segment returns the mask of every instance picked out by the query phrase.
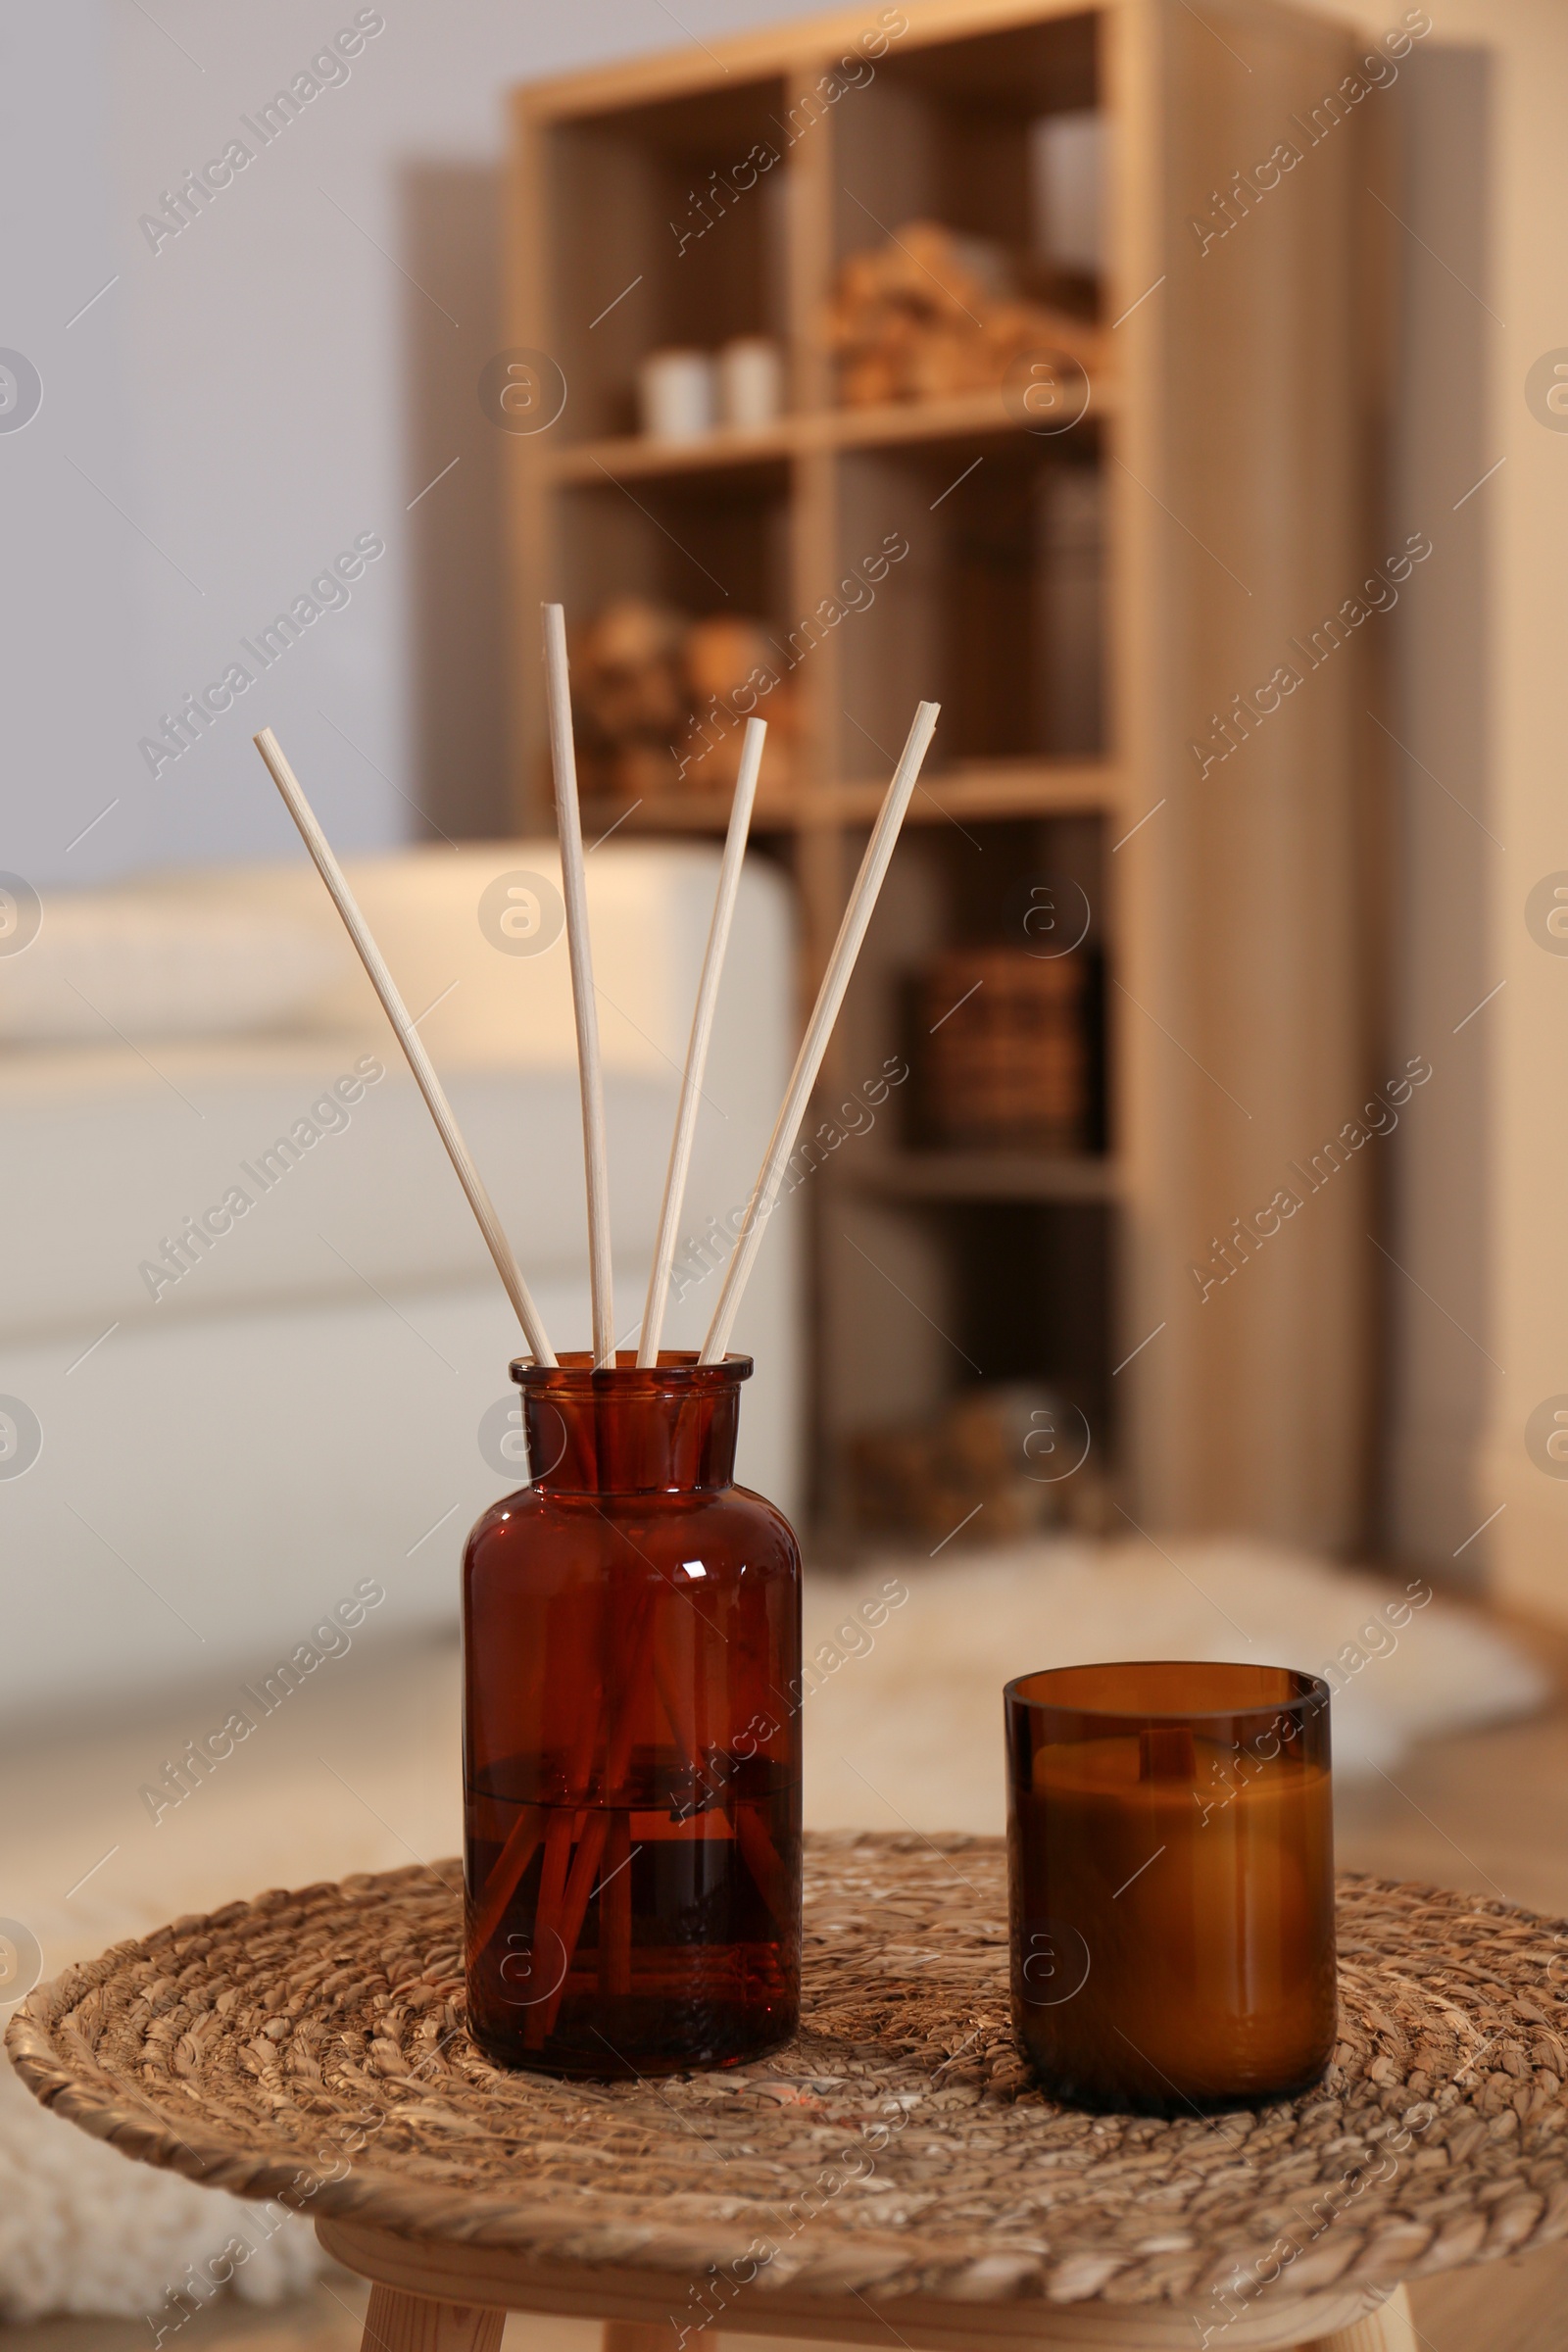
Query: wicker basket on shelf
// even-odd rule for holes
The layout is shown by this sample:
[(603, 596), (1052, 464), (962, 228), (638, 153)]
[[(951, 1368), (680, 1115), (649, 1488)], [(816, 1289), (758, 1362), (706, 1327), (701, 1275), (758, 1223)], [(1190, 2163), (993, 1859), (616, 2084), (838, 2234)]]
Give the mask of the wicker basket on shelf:
[(1071, 1153), (1089, 1148), (1091, 1120), (1088, 960), (1078, 952), (1047, 958), (1013, 946), (947, 950), (931, 958), (920, 976), (918, 991), (922, 1119), (927, 1143), (948, 1148), (1019, 1148)]

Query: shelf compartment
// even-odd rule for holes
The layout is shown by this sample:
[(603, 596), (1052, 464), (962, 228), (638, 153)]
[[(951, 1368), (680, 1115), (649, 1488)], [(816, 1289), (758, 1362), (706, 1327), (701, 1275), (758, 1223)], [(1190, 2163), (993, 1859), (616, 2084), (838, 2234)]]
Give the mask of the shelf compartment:
[(839, 548), (846, 573), (863, 549), (904, 542), (906, 551), (843, 638), (840, 733), (834, 763), (840, 773), (864, 774), (869, 743), (888, 748), (906, 726), (909, 677), (943, 705), (930, 787), (940, 795), (950, 765), (967, 770), (1064, 760), (1098, 762), (1105, 749), (1103, 542), (1103, 485), (1096, 429), (1086, 424), (1061, 437), (988, 434), (863, 449), (840, 459)]
[[(785, 105), (785, 83), (768, 78), (539, 125), (544, 186), (549, 190), (547, 256), (551, 307), (559, 327), (555, 353), (570, 388), (564, 429), (572, 438), (627, 434), (636, 424), (638, 366), (655, 349), (681, 345), (714, 349), (733, 336), (762, 334), (784, 341), (787, 333), (784, 239), (785, 180), (778, 122)], [(764, 151), (775, 159), (764, 167), (753, 160)]]
[[(1097, 1471), (1114, 1459), (1114, 1207), (1101, 1200), (926, 1202), (833, 1191), (834, 1213), (823, 1219), (819, 1272), (824, 1319), (823, 1418), (831, 1454), (830, 1484), (837, 1487), (847, 1448), (858, 1433), (934, 1414), (951, 1398), (984, 1383), (1030, 1383), (1060, 1391), (1080, 1405), (1089, 1422)], [(841, 1493), (829, 1498), (829, 1516), (842, 1513)]]
[(788, 474), (780, 465), (755, 464), (715, 477), (700, 472), (638, 485), (634, 494), (606, 474), (595, 474), (564, 495), (565, 509), (560, 533), (563, 598), (573, 616), (594, 613), (610, 594), (637, 594), (698, 615), (721, 612), (774, 621), (787, 608)]
[[(927, 296), (936, 332), (927, 357), (940, 366), (949, 330), (965, 338), (968, 320), (1000, 322), (1015, 302), (1089, 318), (1103, 315), (1096, 132), (1100, 96), (1100, 18), (1088, 11), (1022, 25), (972, 31), (935, 43), (896, 43), (855, 108), (840, 113), (833, 231), (836, 262), (881, 252), (899, 275), (898, 246), (910, 260), (906, 293), (893, 299), (918, 309), (921, 274), (946, 282), (902, 232), (916, 222), (940, 225), (952, 237), (951, 266), (961, 271), (964, 290)], [(1060, 145), (1063, 126), (1074, 136), (1069, 154)]]
[[(555, 557), (549, 590), (572, 615), (573, 702), (586, 819), (601, 836), (619, 823), (668, 831), (677, 813), (702, 829), (726, 820), (743, 732), (726, 700), (763, 663), (787, 676), (790, 542), (788, 468), (775, 464), (621, 485), (605, 476), (555, 493)], [(782, 796), (792, 780), (792, 694), (784, 690), (763, 703), (772, 723), (764, 771), (769, 798)], [(549, 792), (544, 741), (536, 754), (539, 796)]]

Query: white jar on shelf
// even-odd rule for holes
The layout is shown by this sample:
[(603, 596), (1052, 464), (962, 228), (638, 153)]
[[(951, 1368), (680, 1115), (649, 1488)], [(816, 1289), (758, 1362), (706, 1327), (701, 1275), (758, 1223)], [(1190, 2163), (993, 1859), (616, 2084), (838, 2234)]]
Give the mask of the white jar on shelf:
[(713, 430), (715, 419), (715, 362), (710, 354), (691, 348), (668, 348), (650, 353), (641, 364), (638, 375), (640, 420), (643, 434), (658, 440), (685, 441), (703, 438)]
[(766, 336), (742, 336), (725, 343), (718, 355), (718, 414), (723, 426), (735, 430), (753, 432), (763, 430), (777, 419), (783, 407), (783, 355), (778, 341)]

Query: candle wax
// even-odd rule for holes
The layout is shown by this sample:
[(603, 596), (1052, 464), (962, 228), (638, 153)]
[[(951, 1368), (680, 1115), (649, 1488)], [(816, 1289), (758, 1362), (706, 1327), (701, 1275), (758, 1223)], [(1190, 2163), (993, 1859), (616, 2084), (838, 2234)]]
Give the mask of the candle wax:
[(1043, 1745), (1033, 1756), (1032, 1788), (1014, 1790), (1014, 2012), (1024, 2043), (1048, 2084), (1069, 2098), (1110, 2097), (1167, 2107), (1291, 2088), (1315, 2079), (1332, 2047), (1335, 2016), (1330, 1774), (1282, 1743), (1267, 1759), (1176, 1726)]

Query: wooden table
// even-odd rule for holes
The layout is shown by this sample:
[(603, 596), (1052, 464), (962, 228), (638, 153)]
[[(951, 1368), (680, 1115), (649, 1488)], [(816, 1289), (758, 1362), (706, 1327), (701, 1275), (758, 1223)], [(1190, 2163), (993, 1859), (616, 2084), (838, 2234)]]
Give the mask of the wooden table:
[(749, 2067), (654, 2082), (573, 2084), (490, 2068), (463, 2030), (459, 1877), (450, 1863), (262, 1896), (122, 1946), (33, 1993), (6, 2036), (22, 2080), (60, 2114), (137, 2158), (310, 2215), (332, 2255), (372, 2281), (367, 2352), (494, 2352), (506, 2310), (594, 2318), (608, 2326), (608, 2352), (677, 2352), (693, 2334), (794, 2336), (916, 2352), (1128, 2352), (1210, 2346), (1245, 2352), (1319, 2343), (1340, 2352), (1414, 2352), (1403, 2279), (1519, 2253), (1568, 2234), (1568, 1930), (1496, 1901), (1351, 1877), (1341, 1881), (1341, 2041), (1325, 2083), (1293, 2102), (1173, 2119), (1088, 2116), (1046, 2100), (1019, 2062), (1008, 2021), (1004, 1854), (999, 1839), (842, 1835), (808, 1839), (804, 2022), (791, 2045)]

